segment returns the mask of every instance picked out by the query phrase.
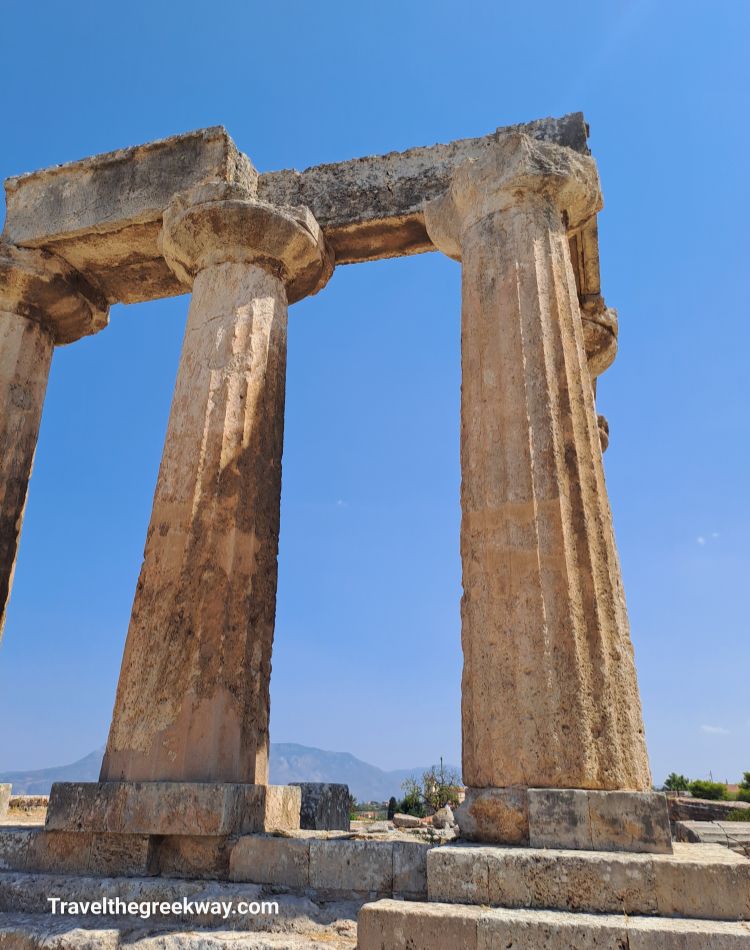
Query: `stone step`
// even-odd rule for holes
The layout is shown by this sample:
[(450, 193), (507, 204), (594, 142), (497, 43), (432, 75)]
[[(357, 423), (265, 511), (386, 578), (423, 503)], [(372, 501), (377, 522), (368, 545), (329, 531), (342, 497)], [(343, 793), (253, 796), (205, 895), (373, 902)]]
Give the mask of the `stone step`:
[(750, 946), (750, 923), (694, 919), (632, 916), (624, 914), (590, 914), (543, 910), (492, 908), (439, 903), (407, 902), (386, 899), (363, 905), (358, 920), (358, 950), (477, 950), (600, 950), (732, 950), (748, 950)]
[(239, 935), (236, 931), (220, 930), (198, 930), (171, 929), (150, 925), (132, 928), (105, 921), (94, 927), (86, 918), (69, 917), (55, 921), (44, 915), (10, 915), (0, 914), (0, 950), (102, 950), (355, 950), (356, 940), (354, 924), (349, 934), (342, 934), (333, 929), (290, 932), (246, 933)]
[[(112, 878), (4, 872), (0, 876), (0, 920), (10, 915), (29, 915), (42, 918), (50, 925), (68, 922), (74, 917), (82, 920), (89, 929), (119, 929), (157, 925), (169, 928), (188, 926), (222, 931), (312, 933), (330, 936), (339, 934), (354, 937), (356, 915), (363, 901), (338, 901), (318, 902), (302, 894), (244, 883), (162, 878)], [(111, 901), (107, 906), (91, 907), (91, 902)], [(66, 903), (51, 904), (50, 897)], [(0, 950), (6, 949), (0, 940)]]
[(108, 877), (152, 877), (222, 880), (288, 887), (330, 900), (388, 897), (426, 899), (426, 854), (433, 844), (402, 832), (373, 835), (338, 832), (298, 831), (277, 835), (249, 835), (233, 838), (218, 836), (165, 836), (49, 831), (41, 827), (20, 827), (0, 826), (0, 871), (30, 872)]
[(750, 859), (719, 845), (674, 843), (674, 854), (643, 854), (503, 847), (460, 844), (433, 849), (427, 855), (428, 900), (445, 903), (597, 913), (616, 913), (738, 921), (750, 920)]

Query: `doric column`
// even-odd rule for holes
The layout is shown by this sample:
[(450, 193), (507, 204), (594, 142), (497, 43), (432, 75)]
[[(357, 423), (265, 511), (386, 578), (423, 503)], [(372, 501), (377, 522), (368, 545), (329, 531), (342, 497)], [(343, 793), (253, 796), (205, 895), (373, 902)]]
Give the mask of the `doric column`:
[(61, 260), (43, 251), (22, 249), (8, 244), (0, 243), (0, 432), (0, 636), (3, 628), (12, 582), (27, 494), (54, 345), (67, 343), (100, 329), (107, 324), (108, 308), (104, 298), (78, 274)]
[(518, 843), (529, 841), (529, 788), (646, 791), (651, 783), (632, 648), (602, 464), (602, 456), (567, 234), (593, 215), (602, 204), (594, 161), (569, 150), (514, 133), (501, 137), (483, 158), (459, 167), (447, 192), (425, 206), (427, 230), (437, 247), (462, 262), (462, 411), (461, 420), (462, 506), (463, 780), (469, 788), (461, 825), (467, 836)]
[(234, 186), (212, 182), (174, 200), (165, 213), (161, 249), (173, 270), (193, 291), (141, 572), (137, 587), (101, 779), (266, 784), (268, 780), (269, 685), (276, 596), (288, 303), (321, 289), (332, 272), (332, 260), (316, 222), (306, 208), (275, 208)]

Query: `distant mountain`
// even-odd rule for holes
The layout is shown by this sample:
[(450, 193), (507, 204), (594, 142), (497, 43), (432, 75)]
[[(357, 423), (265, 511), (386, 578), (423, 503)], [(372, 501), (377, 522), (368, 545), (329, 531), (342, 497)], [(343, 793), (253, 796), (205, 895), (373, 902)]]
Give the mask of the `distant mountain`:
[(61, 782), (68, 781), (75, 782), (98, 781), (104, 751), (104, 746), (90, 753), (83, 758), (71, 764), (39, 770), (10, 772), (0, 773), (0, 783), (12, 783), (12, 794), (47, 795), (53, 782)]
[[(402, 795), (401, 784), (408, 776), (420, 777), (426, 767), (386, 771), (362, 761), (348, 753), (333, 752), (291, 743), (272, 743), (270, 753), (270, 780), (274, 785), (305, 781), (346, 783), (358, 801), (385, 801), (392, 796)], [(0, 773), (0, 783), (12, 783), (14, 794), (48, 794), (52, 783), (60, 781), (97, 781), (105, 748), (100, 748), (78, 761), (68, 765), (26, 772), (21, 771)]]

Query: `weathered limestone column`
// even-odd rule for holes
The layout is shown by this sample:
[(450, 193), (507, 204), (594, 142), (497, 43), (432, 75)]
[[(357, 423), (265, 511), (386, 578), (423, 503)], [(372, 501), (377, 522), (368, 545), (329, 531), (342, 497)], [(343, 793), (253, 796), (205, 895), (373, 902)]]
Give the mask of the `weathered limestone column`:
[(268, 780), (269, 685), (276, 596), (287, 331), (287, 303), (322, 288), (332, 271), (332, 261), (314, 217), (304, 208), (274, 208), (233, 185), (211, 183), (173, 201), (163, 216), (162, 251), (173, 270), (193, 291), (141, 572), (137, 587), (101, 778), (108, 782), (127, 781), (266, 784)]
[(54, 344), (69, 342), (100, 329), (107, 324), (108, 308), (103, 297), (60, 259), (41, 251), (22, 249), (0, 242), (0, 404), (2, 411), (0, 418), (0, 633), (1, 637), (11, 588), (22, 524)]
[(459, 167), (446, 194), (426, 205), (427, 230), (436, 246), (462, 262), (462, 504), (463, 780), (470, 789), (459, 820), (465, 836), (507, 842), (539, 844), (540, 822), (550, 819), (549, 808), (563, 809), (551, 825), (587, 822), (588, 843), (570, 846), (591, 847), (591, 800), (586, 791), (563, 799), (533, 797), (528, 789), (646, 791), (651, 783), (632, 648), (602, 464), (602, 455), (567, 235), (602, 206), (594, 161), (570, 150), (509, 133), (480, 159)]

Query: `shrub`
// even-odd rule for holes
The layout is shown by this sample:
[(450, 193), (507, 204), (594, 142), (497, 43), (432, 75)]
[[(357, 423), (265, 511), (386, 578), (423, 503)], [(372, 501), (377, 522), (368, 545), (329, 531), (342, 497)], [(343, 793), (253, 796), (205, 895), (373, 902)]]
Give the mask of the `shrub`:
[(722, 783), (714, 782), (706, 780), (695, 780), (690, 782), (689, 789), (694, 798), (713, 800), (727, 800), (728, 797), (726, 785)]
[(392, 796), (389, 800), (388, 804), (387, 815), (388, 820), (392, 820), (398, 808), (398, 804), (396, 798)]
[(730, 811), (722, 820), (731, 821), (741, 821), (750, 823), (750, 809), (742, 809), (738, 808)]

